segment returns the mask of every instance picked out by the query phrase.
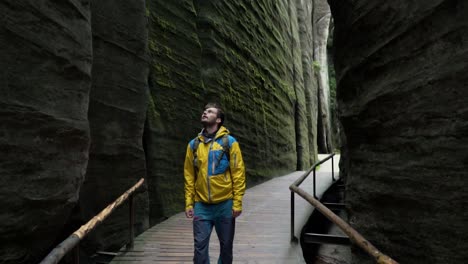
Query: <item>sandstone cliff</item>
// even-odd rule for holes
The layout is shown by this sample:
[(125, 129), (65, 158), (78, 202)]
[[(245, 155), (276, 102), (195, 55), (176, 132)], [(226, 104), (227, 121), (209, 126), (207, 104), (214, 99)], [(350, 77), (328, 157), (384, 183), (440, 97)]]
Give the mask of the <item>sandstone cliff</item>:
[[(148, 101), (147, 78), (148, 74), (147, 55), (147, 24), (144, 0), (98, 0), (91, 5), (92, 22), (93, 48), (92, 84), (89, 99), (88, 119), (90, 126), (91, 142), (89, 152), (89, 159), (84, 182), (80, 191), (80, 202), (77, 210), (79, 214), (78, 219), (86, 222), (133, 185), (141, 178), (146, 177), (146, 169), (145, 154), (142, 141)], [(109, 247), (120, 248), (128, 239), (128, 209), (124, 207), (115, 212), (97, 231), (91, 233), (89, 241), (96, 243), (95, 248)], [(149, 224), (148, 212), (149, 208), (148, 195), (146, 191), (136, 196), (136, 233), (148, 228)]]
[(88, 109), (91, 80), (92, 52), (90, 13), (90, 1), (64, 1), (59, 5), (49, 5), (41, 1), (1, 1), (0, 6), (0, 37), (1, 57), (0, 62), (2, 70), (0, 78), (0, 235), (2, 242), (0, 248), (0, 263), (30, 263), (37, 259), (56, 242), (72, 210), (79, 198), (79, 191), (84, 179), (88, 161), (89, 136)]
[(328, 61), (327, 46), (329, 31), (329, 27), (331, 16), (330, 8), (326, 0), (315, 0), (312, 14), (313, 22), (313, 55), (315, 70), (315, 75), (318, 86), (318, 114), (317, 119), (318, 125), (317, 134), (318, 140), (317, 138), (318, 149), (320, 153), (331, 153), (334, 149), (332, 142), (332, 129), (330, 107), (329, 77), (328, 68)]
[[(94, 3), (82, 0), (57, 3), (52, 1), (3, 1), (0, 7), (2, 20), (0, 44), (2, 48), (1, 103), (0, 166), (1, 178), (0, 195), (1, 199), (0, 234), (3, 242), (0, 248), (0, 259), (2, 263), (35, 263), (48, 251), (80, 225), (87, 221), (142, 177), (146, 177), (145, 160), (142, 139), (148, 101), (147, 79), (148, 71), (146, 52), (147, 36), (144, 1), (127, 2), (101, 1)], [(127, 211), (124, 207), (110, 218), (82, 244), (86, 247), (90, 241), (94, 248), (114, 246), (119, 247), (126, 241)], [(148, 196), (146, 192), (137, 196), (137, 231), (148, 228)]]
[[(468, 157), (468, 110), (466, 100), (468, 96), (468, 79), (466, 73), (468, 54), (468, 4), (463, 1), (426, 1), (418, 3), (409, 1), (330, 1), (335, 23), (335, 63), (337, 76), (339, 108), (346, 141), (347, 201), (351, 215), (351, 223), (378, 247), (401, 263), (464, 263), (468, 257), (466, 242), (468, 238), (468, 217), (466, 213), (468, 206), (468, 181), (466, 176)], [(374, 263), (369, 257), (356, 255), (353, 263)]]

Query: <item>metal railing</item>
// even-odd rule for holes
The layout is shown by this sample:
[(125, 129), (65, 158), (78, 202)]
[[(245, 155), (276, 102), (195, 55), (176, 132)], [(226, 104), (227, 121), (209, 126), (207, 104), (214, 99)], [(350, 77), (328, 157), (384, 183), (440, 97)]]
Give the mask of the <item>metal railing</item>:
[[(292, 184), (289, 188), (291, 191), (291, 241), (297, 240), (294, 235), (294, 193), (296, 193), (307, 201), (326, 217), (335, 224), (349, 237), (350, 241), (362, 249), (374, 258), (378, 264), (397, 264), (399, 263), (381, 252), (376, 248), (367, 240), (347, 223), (318, 200), (316, 193), (316, 167), (330, 159), (332, 159), (332, 180), (335, 181), (334, 175), (333, 158), (335, 154), (331, 154), (324, 159), (316, 163), (305, 173)], [(298, 186), (309, 176), (312, 171), (313, 173), (313, 196), (309, 194)]]
[[(334, 162), (333, 158), (335, 154), (333, 153), (322, 160), (313, 164), (313, 166), (294, 182), (291, 186), (297, 186), (297, 187), (309, 176), (312, 171), (313, 175), (313, 195), (315, 199), (317, 199), (316, 192), (316, 171), (317, 167), (325, 162), (330, 159), (332, 159), (332, 181), (334, 181), (335, 180), (334, 175)], [(298, 239), (294, 236), (294, 232), (295, 226), (294, 228), (295, 214), (294, 192), (295, 191), (291, 190), (291, 241), (294, 241)]]
[(73, 233), (67, 238), (53, 249), (39, 264), (57, 264), (66, 254), (72, 250), (74, 250), (74, 263), (79, 263), (79, 242), (102, 222), (119, 206), (128, 199), (129, 201), (129, 242), (126, 246), (127, 250), (132, 249), (134, 244), (134, 228), (133, 228), (135, 219), (134, 216), (134, 201), (133, 203), (134, 192), (143, 185), (144, 180), (142, 177), (138, 182), (105, 208), (102, 211)]

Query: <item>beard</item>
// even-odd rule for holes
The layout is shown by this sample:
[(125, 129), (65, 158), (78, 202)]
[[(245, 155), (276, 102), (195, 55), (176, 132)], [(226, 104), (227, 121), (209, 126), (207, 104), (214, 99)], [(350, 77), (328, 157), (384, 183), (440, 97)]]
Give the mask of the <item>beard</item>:
[(216, 118), (215, 118), (211, 120), (208, 118), (203, 119), (202, 117), (201, 122), (201, 124), (205, 127), (207, 127), (212, 126), (217, 124), (216, 120), (218, 119)]

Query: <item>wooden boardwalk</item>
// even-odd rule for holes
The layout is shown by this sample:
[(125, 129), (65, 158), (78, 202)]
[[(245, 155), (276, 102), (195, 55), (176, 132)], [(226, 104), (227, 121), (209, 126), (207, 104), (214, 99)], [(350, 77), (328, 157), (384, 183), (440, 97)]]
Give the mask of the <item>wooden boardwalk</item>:
[[(282, 177), (278, 177), (264, 183), (248, 189), (244, 197), (242, 215), (236, 219), (236, 231), (234, 243), (234, 263), (252, 264), (257, 263), (276, 263), (280, 264), (291, 263), (304, 263), (301, 247), (297, 242), (290, 242), (290, 201), (291, 193), (288, 187), (305, 172), (297, 171)], [(114, 258), (111, 264), (176, 263), (193, 263), (193, 236), (191, 219), (187, 219), (183, 212), (171, 217), (165, 221), (147, 230), (135, 239), (135, 248), (131, 251), (123, 252)], [(299, 196), (295, 194), (295, 233), (297, 238), (303, 226), (314, 208)], [(317, 193), (319, 197), (331, 185), (331, 162), (323, 164), (317, 174)], [(210, 263), (216, 263), (219, 252), (219, 245), (214, 229), (210, 241)], [(302, 183), (301, 187), (311, 193), (313, 184), (312, 175)], [(339, 155), (335, 160), (335, 177), (337, 177), (338, 161)]]

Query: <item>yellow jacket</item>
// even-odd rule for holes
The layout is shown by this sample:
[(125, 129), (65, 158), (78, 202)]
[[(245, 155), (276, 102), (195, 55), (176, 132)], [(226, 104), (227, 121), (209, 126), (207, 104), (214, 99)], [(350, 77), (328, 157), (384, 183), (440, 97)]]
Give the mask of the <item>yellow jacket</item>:
[[(197, 154), (196, 169), (194, 165), (194, 156), (193, 151), (195, 144), (195, 138), (188, 143), (184, 167), (185, 191), (185, 201), (186, 209), (193, 208), (194, 202), (201, 202), (211, 204), (215, 204), (229, 199), (233, 199), (233, 210), (242, 211), (242, 198), (245, 192), (245, 169), (239, 145), (235, 138), (229, 135), (229, 131), (222, 125), (218, 131), (213, 140), (208, 140), (200, 133), (198, 136), (199, 140), (199, 144), (196, 150)], [(228, 134), (229, 144), (229, 155), (224, 154), (217, 165), (218, 156), (222, 154), (222, 137)], [(197, 170), (197, 175), (194, 174)]]

